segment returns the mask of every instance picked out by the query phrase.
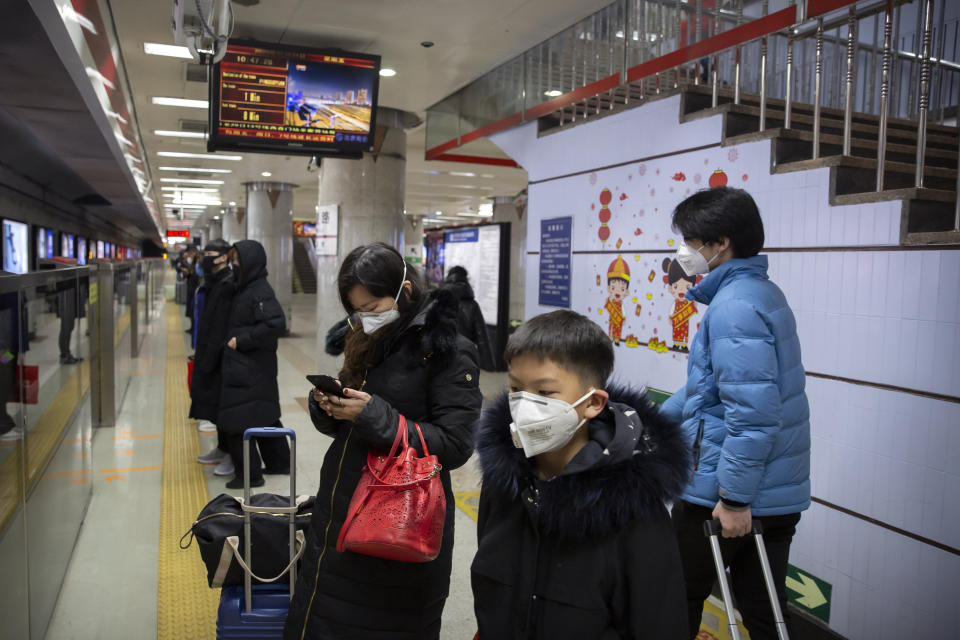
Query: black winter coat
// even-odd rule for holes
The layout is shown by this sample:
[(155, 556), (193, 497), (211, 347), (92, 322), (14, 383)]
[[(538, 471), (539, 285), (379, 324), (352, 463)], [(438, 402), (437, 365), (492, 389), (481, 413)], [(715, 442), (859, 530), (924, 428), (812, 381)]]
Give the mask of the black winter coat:
[(247, 428), (275, 425), (280, 419), (277, 354), (278, 337), (284, 333), (286, 325), (284, 313), (267, 279), (266, 256), (263, 246), (255, 241), (245, 240), (236, 243), (240, 266), (240, 280), (232, 300), (226, 335), (226, 342), (235, 337), (237, 341), (236, 349), (224, 348), (222, 363), (222, 390), (216, 425), (228, 433), (240, 433)]
[[(441, 616), (450, 581), (454, 535), (454, 504), (449, 473), (464, 464), (472, 454), (473, 430), (482, 406), (475, 347), (456, 331), (456, 300), (447, 292), (439, 292), (410, 318), (401, 318), (397, 330), (382, 338), (379, 360), (374, 354), (363, 389), (372, 395), (371, 401), (353, 423), (335, 420), (324, 414), (310, 396), (310, 416), (319, 431), (334, 438), (325, 456), (305, 552), (284, 635), (287, 640), (313, 639), (434, 640), (439, 637)], [(398, 413), (420, 424), (430, 453), (437, 455), (442, 468), (440, 475), (446, 498), (446, 518), (440, 555), (431, 563), (395, 562), (349, 552), (338, 553), (335, 546), (352, 496), (359, 481), (369, 448), (388, 452), (398, 428)]]
[(459, 301), (458, 326), (460, 333), (476, 345), (479, 353), (481, 369), (494, 370), (496, 366), (496, 360), (488, 337), (486, 325), (480, 306), (475, 299), (475, 294), (469, 282), (450, 282), (443, 285), (457, 296)]
[(651, 640), (688, 640), (686, 595), (679, 552), (665, 503), (680, 497), (689, 473), (689, 451), (678, 425), (662, 418), (644, 394), (611, 389), (611, 403), (589, 426), (590, 440), (555, 480), (537, 480), (522, 449), (513, 447), (509, 427), (511, 419), (506, 395), (485, 412), (478, 429), (477, 449), (483, 472), (478, 525), (478, 551), (470, 568), (480, 640), (646, 639)]
[(230, 310), (235, 288), (231, 270), (224, 269), (217, 273), (210, 275), (202, 287), (206, 289), (205, 301), (197, 329), (197, 338), (194, 356), (194, 369), (191, 386), (191, 407), (189, 416), (194, 419), (217, 422), (222, 385), (221, 367), (227, 336), (227, 329), (230, 318)]

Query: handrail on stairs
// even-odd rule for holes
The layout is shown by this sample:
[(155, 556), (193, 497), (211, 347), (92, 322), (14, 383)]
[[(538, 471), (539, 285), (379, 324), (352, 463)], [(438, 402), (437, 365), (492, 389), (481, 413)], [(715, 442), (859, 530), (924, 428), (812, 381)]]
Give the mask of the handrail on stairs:
[[(956, 112), (960, 87), (957, 44), (949, 63), (944, 58), (945, 1), (932, 0), (802, 0), (770, 14), (767, 0), (760, 1), (760, 15), (744, 21), (744, 0), (621, 0), (505, 64), (428, 110), (426, 160), (477, 161), (473, 156), (448, 154), (450, 150), (506, 129), (559, 112), (561, 126), (601, 112), (604, 99), (612, 110), (619, 95), (623, 103), (662, 93), (665, 87), (678, 88), (684, 75), (686, 84), (711, 83), (712, 104), (717, 107), (721, 88), (731, 89), (738, 104), (745, 78), (751, 75), (760, 103), (760, 132), (766, 128), (770, 88), (783, 99), (783, 129), (793, 127), (793, 105), (805, 97), (813, 106), (813, 158), (820, 155), (821, 106), (825, 101), (843, 110), (843, 154), (850, 155), (854, 111), (878, 114), (880, 123), (877, 157), (877, 190), (883, 190), (889, 118), (897, 116), (917, 119), (915, 187), (923, 187), (927, 126), (930, 115), (943, 121), (949, 108)], [(477, 103), (493, 97), (499, 82), (521, 87), (518, 93), (505, 98), (506, 107), (483, 115)], [(920, 3), (912, 52), (901, 44), (908, 36), (900, 8), (912, 1)], [(456, 134), (444, 141), (431, 133), (432, 123), (439, 134)], [(694, 29), (697, 41), (686, 43)], [(641, 61), (628, 67), (631, 57)], [(772, 55), (767, 44), (774, 41)], [(759, 55), (751, 56), (755, 44)], [(556, 87), (569, 87), (563, 94)]]

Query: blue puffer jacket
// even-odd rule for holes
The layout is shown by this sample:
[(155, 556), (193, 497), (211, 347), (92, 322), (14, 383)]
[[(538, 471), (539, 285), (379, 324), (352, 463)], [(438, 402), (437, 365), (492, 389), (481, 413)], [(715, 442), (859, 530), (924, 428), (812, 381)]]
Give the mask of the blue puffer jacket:
[(809, 407), (804, 389), (805, 377), (795, 319), (782, 291), (768, 279), (766, 255), (743, 259), (733, 259), (716, 268), (685, 296), (689, 299), (709, 305), (691, 347), (687, 385), (669, 399), (662, 410), (682, 424), (700, 460), (683, 499), (704, 506), (714, 506), (721, 496), (730, 501), (749, 504), (756, 517), (800, 512), (810, 505), (809, 457), (810, 453)]

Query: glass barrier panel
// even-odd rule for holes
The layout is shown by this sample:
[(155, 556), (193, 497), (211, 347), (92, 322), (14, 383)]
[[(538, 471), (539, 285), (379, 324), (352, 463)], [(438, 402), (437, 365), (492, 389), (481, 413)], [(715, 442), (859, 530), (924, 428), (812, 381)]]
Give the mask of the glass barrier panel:
[(28, 634), (28, 577), (24, 507), (23, 461), (25, 457), (23, 437), (24, 427), (24, 413), (16, 383), (22, 341), (26, 342), (26, 325), (19, 299), (19, 290), (15, 287), (9, 287), (0, 292), (0, 396), (3, 400), (3, 409), (0, 413), (0, 573), (4, 578), (0, 585), (0, 620), (3, 620), (4, 633), (13, 638), (25, 638)]
[(136, 294), (134, 275), (130, 265), (115, 265), (113, 276), (114, 280), (114, 373), (115, 415), (119, 416), (132, 373), (133, 367), (130, 332), (131, 328), (132, 296)]

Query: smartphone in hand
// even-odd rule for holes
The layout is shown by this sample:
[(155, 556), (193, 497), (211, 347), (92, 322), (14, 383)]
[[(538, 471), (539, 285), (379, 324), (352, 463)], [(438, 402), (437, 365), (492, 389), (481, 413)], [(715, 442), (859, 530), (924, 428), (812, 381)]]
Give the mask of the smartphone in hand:
[(343, 389), (339, 382), (333, 377), (326, 375), (307, 375), (306, 378), (314, 387), (326, 394), (344, 398)]

